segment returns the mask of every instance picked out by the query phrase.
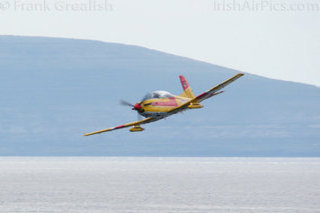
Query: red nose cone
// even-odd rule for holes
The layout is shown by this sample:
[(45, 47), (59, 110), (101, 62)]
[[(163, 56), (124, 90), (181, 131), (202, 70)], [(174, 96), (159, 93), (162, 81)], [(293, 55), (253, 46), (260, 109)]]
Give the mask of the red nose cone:
[(138, 103), (134, 105), (134, 109), (138, 110), (142, 109), (142, 106), (141, 108), (140, 103), (139, 105)]

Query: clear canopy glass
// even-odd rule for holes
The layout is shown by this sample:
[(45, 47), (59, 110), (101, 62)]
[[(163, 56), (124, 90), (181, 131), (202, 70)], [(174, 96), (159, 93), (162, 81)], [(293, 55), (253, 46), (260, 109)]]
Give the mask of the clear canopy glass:
[(148, 100), (146, 99), (150, 99), (165, 98), (173, 97), (175, 96), (170, 93), (166, 91), (156, 91), (146, 94), (142, 100), (143, 101)]

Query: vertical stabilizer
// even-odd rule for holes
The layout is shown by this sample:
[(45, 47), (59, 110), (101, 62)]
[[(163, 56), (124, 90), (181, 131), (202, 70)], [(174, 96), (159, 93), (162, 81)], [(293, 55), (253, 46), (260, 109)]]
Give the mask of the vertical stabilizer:
[(179, 76), (182, 87), (184, 91), (180, 96), (188, 98), (194, 98), (195, 96), (192, 90), (184, 76), (181, 75)]

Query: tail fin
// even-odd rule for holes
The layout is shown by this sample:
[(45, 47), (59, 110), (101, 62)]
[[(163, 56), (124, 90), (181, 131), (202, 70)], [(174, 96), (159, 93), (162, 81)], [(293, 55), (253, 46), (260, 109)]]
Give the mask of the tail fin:
[(184, 76), (181, 75), (179, 76), (182, 87), (184, 91), (180, 96), (188, 98), (194, 98), (195, 96), (192, 90)]

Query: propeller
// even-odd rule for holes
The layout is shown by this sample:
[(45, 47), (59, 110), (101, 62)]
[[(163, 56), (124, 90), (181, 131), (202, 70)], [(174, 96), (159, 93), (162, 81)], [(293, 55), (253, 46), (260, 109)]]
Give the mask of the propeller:
[(124, 100), (120, 100), (120, 104), (124, 106), (127, 106), (134, 107), (134, 105)]
[(120, 100), (120, 104), (126, 106), (128, 106), (132, 107), (132, 110), (135, 110), (139, 112), (143, 112), (144, 111), (140, 104), (141, 103), (132, 104), (124, 100)]
[(144, 111), (140, 104), (139, 103), (133, 104), (130, 103), (124, 100), (120, 100), (120, 104), (124, 106), (128, 106), (132, 107), (132, 110), (136, 110), (137, 112), (137, 117), (138, 121), (142, 120), (143, 118), (143, 116), (139, 113)]

